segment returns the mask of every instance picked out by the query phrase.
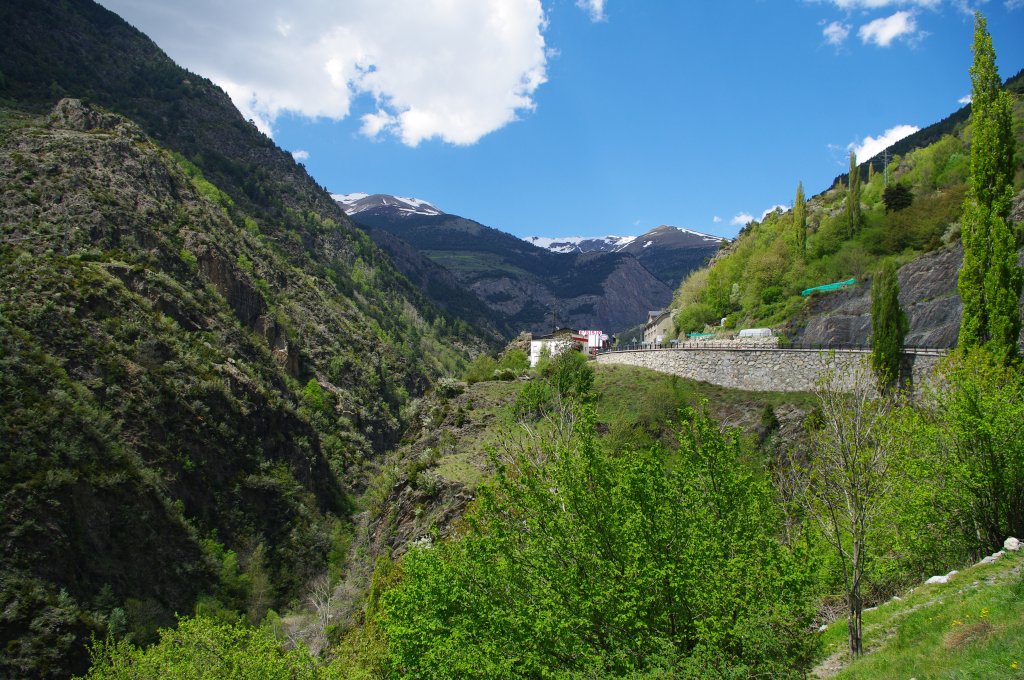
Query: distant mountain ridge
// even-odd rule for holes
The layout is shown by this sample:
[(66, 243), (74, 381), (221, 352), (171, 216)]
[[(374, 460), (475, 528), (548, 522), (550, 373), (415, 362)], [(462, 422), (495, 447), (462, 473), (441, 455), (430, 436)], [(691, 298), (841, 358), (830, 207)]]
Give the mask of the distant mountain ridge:
[[(522, 330), (547, 333), (554, 323), (581, 328), (594, 328), (614, 332), (641, 322), (647, 310), (664, 307), (671, 298), (671, 286), (646, 268), (635, 254), (597, 249), (562, 253), (534, 246), (527, 241), (469, 219), (444, 213), (422, 199), (404, 199), (383, 194), (334, 194), (340, 205), (394, 260), (404, 274), (431, 295), (426, 281), (419, 276), (425, 268), (413, 265), (408, 248), (401, 248), (402, 241), (437, 265), (442, 266), (491, 310), (492, 322), (511, 336)], [(435, 304), (444, 306), (444, 300), (434, 297)]]
[(332, 194), (332, 196), (349, 216), (355, 215), (369, 210), (386, 209), (392, 209), (398, 214), (436, 215), (445, 214), (440, 210), (423, 199), (400, 197), (383, 194), (350, 193), (352, 194)]
[(609, 235), (602, 237), (545, 237), (533, 236), (523, 237), (524, 240), (538, 247), (559, 253), (582, 252), (614, 252), (624, 247), (638, 237), (632, 236), (623, 236)]

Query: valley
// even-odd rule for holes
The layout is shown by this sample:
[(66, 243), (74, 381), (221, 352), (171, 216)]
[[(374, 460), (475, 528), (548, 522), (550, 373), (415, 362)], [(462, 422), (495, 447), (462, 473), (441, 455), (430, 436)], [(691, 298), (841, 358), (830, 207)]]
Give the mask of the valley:
[[(983, 15), (976, 15), (973, 104), (865, 159), (805, 202), (802, 182), (792, 204), (744, 221), (733, 239), (667, 225), (627, 230), (636, 236), (516, 236), (418, 199), (367, 193), (331, 194), (306, 168), (311, 152), (281, 149), (266, 110), (246, 119), (232, 90), (178, 65), (141, 31), (94, 0), (15, 0), (0, 11), (0, 431), (0, 678), (780, 677), (874, 677), (892, 670), (1016, 677), (1023, 662), (1019, 538), (1024, 538), (1024, 290), (1024, 73), (1000, 80)], [(687, 348), (623, 350), (657, 309), (664, 343)], [(462, 145), (429, 138), (402, 153), (458, 154)], [(621, 335), (600, 353), (587, 349), (580, 328)], [(389, 132), (415, 115), (363, 114)], [(374, 83), (378, 69), (362, 61), (353, 82)], [(923, 581), (953, 570), (962, 575), (941, 588)], [(804, 294), (813, 287), (853, 279), (841, 289)], [(743, 349), (740, 330), (766, 331)], [(530, 343), (550, 334), (533, 363)], [(274, 30), (285, 39), (292, 26), (279, 17)]]

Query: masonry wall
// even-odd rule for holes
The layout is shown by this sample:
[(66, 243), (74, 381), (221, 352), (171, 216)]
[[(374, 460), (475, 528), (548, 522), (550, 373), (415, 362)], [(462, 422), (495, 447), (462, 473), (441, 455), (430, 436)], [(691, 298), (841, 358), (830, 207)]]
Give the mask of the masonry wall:
[[(853, 350), (762, 349), (716, 349), (668, 348), (666, 349), (608, 352), (597, 357), (598, 363), (635, 365), (658, 371), (726, 387), (755, 391), (812, 391), (820, 375), (830, 366), (848, 385), (857, 362), (868, 362), (869, 351)], [(902, 372), (915, 388), (923, 384), (933, 372), (941, 356), (914, 354), (905, 354), (902, 358)]]

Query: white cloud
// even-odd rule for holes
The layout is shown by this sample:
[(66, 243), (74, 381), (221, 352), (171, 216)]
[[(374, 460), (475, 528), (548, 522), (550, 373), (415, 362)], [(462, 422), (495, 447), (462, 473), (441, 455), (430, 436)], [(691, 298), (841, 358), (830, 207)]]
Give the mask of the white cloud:
[(1004, 4), (1007, 10), (1011, 11), (1019, 9), (1024, 8), (1024, 0), (1005, 0)]
[(823, 34), (828, 44), (839, 46), (846, 40), (850, 32), (851, 27), (834, 20), (823, 29)]
[(898, 141), (918, 131), (920, 128), (910, 125), (899, 125), (887, 130), (878, 137), (867, 136), (860, 142), (854, 142), (847, 146), (848, 150), (855, 152), (859, 164), (871, 158)]
[(310, 155), (308, 151), (302, 150), (297, 150), (291, 153), (295, 161), (299, 162), (304, 161), (309, 159)]
[[(547, 53), (543, 33), (547, 23), (540, 0), (297, 0), (288, 4), (267, 0), (225, 0), (213, 3), (202, 0), (102, 0), (103, 4), (146, 32), (176, 61), (222, 86), (242, 113), (269, 134), (276, 119), (286, 111), (308, 117), (346, 118), (358, 96), (371, 96), (375, 109), (361, 118), (365, 135), (392, 134), (411, 147), (434, 137), (453, 144), (471, 144), (535, 108), (534, 93), (546, 80)], [(603, 12), (603, 1), (588, 3)]]
[(713, 223), (720, 223), (722, 222), (722, 218), (720, 216), (716, 215), (714, 216), (713, 217)]
[(917, 31), (916, 19), (911, 11), (900, 11), (888, 17), (876, 19), (860, 27), (858, 34), (864, 44), (873, 43), (881, 47), (888, 47), (895, 39), (905, 36), (913, 36)]
[(750, 222), (754, 219), (753, 215), (746, 213), (740, 213), (734, 216), (730, 222), (730, 225), (737, 226), (743, 226)]
[(605, 0), (576, 0), (576, 5), (588, 13), (592, 21), (597, 22), (606, 20), (606, 16), (604, 12), (604, 8)]
[(962, 105), (966, 105), (972, 103), (972, 96), (969, 94), (958, 99), (958, 103)]

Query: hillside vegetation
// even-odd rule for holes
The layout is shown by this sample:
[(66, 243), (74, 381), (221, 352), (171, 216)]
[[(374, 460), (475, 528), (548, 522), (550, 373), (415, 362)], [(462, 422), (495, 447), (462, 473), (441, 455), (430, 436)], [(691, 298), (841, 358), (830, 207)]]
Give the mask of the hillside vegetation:
[(355, 496), (362, 491), (379, 455), (400, 438), (406, 405), (442, 375), (460, 371), (468, 354), (488, 345), (483, 335), (432, 306), (289, 156), (239, 116), (222, 90), (173, 64), (155, 45), (112, 13), (87, 0), (3, 3), (0, 13), (8, 37), (0, 47), (0, 285), (0, 485), (0, 648), (0, 676), (64, 677), (87, 668), (86, 642), (93, 633), (146, 643), (180, 611), (261, 621), (269, 611), (302, 600), (309, 582), (340, 561)]
[[(732, 244), (723, 248), (719, 256), (707, 267), (692, 273), (675, 292), (672, 307), (677, 310), (676, 322), (678, 333), (704, 330), (726, 318), (724, 330), (757, 326), (781, 327), (802, 315), (808, 300), (799, 294), (806, 288), (855, 278), (861, 286), (879, 267), (882, 259), (892, 259), (900, 266), (923, 254), (950, 246), (959, 239), (959, 221), (970, 163), (969, 151), (970, 125), (963, 116), (954, 116), (913, 136), (920, 142), (932, 141), (926, 146), (890, 156), (887, 175), (878, 157), (857, 167), (860, 178), (860, 216), (852, 227), (847, 207), (849, 174), (840, 176), (832, 187), (806, 202), (806, 236), (799, 239), (793, 210), (777, 211), (746, 225)], [(1024, 73), (1007, 81), (1007, 89), (1014, 94), (1014, 127), (1019, 160), (1024, 144)], [(1024, 172), (1018, 162), (1015, 183), (1017, 192), (1024, 186)]]

